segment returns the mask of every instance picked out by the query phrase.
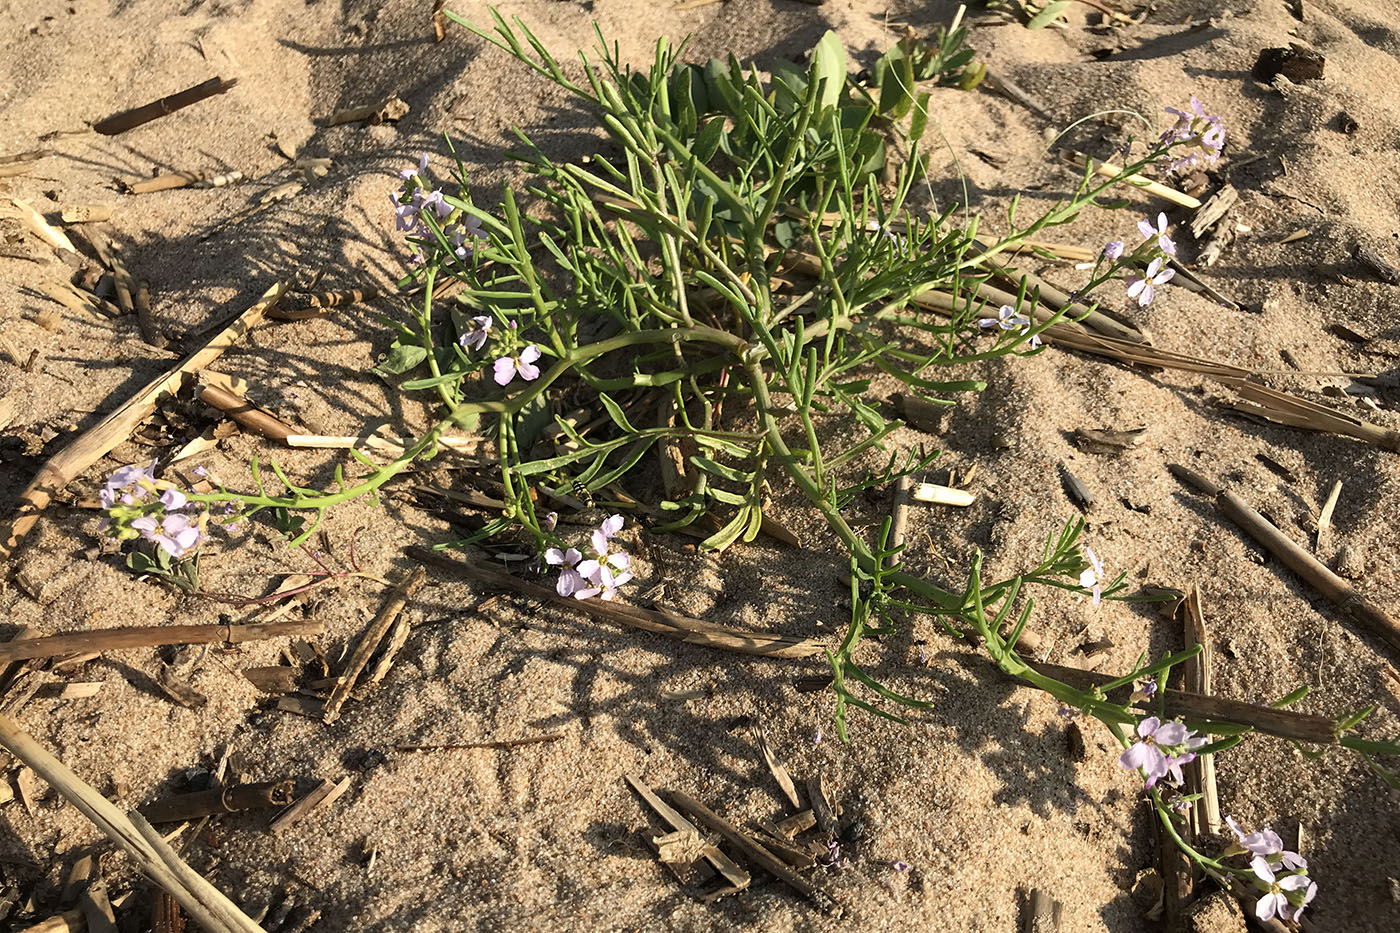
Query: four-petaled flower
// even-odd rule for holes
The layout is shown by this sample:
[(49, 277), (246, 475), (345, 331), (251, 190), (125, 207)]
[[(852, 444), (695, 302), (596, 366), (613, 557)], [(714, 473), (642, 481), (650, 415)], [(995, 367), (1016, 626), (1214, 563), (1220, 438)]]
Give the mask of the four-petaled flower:
[[(1269, 861), (1262, 856), (1255, 856), (1251, 862), (1251, 867), (1259, 881), (1267, 886), (1267, 892), (1257, 901), (1255, 909), (1256, 915), (1261, 921), (1268, 921), (1276, 916), (1286, 920), (1296, 920), (1316, 895), (1317, 885), (1305, 874), (1297, 873), (1278, 879)], [(1286, 893), (1301, 891), (1301, 903), (1295, 907)]]
[(1002, 305), (996, 318), (981, 318), (978, 322), (980, 328), (987, 329), (998, 327), (1003, 330), (1013, 330), (1020, 327), (1027, 327), (1030, 323), (1029, 318), (1016, 314), (1016, 309), (1009, 305)]
[(1125, 244), (1122, 240), (1113, 240), (1106, 244), (1103, 250), (1103, 258), (1110, 260), (1116, 260), (1122, 256)]
[(562, 551), (557, 548), (551, 548), (545, 551), (545, 559), (548, 564), (561, 567), (560, 576), (556, 588), (561, 596), (570, 596), (585, 588), (586, 581), (583, 576), (576, 568), (582, 558), (581, 553), (573, 547)]
[(426, 171), (429, 159), (428, 153), (422, 152), (416, 169), (412, 168), (401, 170), (399, 174), (400, 179), (406, 183), (415, 178), (421, 173)]
[(173, 557), (179, 558), (199, 543), (203, 536), (201, 530), (188, 516), (181, 514), (172, 514), (159, 521), (153, 516), (144, 516), (133, 520), (130, 526), (141, 533), (142, 537), (157, 544)]
[(1126, 293), (1131, 298), (1136, 297), (1142, 307), (1151, 303), (1154, 297), (1156, 287), (1166, 283), (1174, 276), (1175, 271), (1171, 269), (1161, 270), (1163, 260), (1159, 258), (1153, 260), (1148, 266), (1143, 277), (1132, 277)]
[(169, 511), (177, 511), (184, 508), (187, 503), (187, 496), (179, 490), (174, 488), (165, 490), (161, 495), (160, 500), (163, 506)]
[(540, 371), (534, 362), (540, 358), (541, 352), (538, 346), (529, 344), (515, 356), (507, 356), (497, 359), (494, 364), (494, 381), (499, 385), (504, 386), (510, 383), (517, 374), (525, 381), (531, 381), (539, 377)]
[(1090, 566), (1082, 571), (1079, 578), (1079, 583), (1081, 587), (1092, 590), (1093, 606), (1099, 606), (1102, 600), (1102, 593), (1101, 586), (1104, 569), (1103, 563), (1091, 549), (1085, 548), (1085, 554)]
[(437, 216), (438, 220), (446, 219), (452, 212), (454, 208), (446, 202), (441, 192), (434, 190), (423, 199), (421, 206), (424, 209), (432, 209)]
[(594, 585), (577, 593), (578, 598), (587, 598), (599, 594), (605, 601), (613, 598), (617, 588), (632, 579), (630, 569), (630, 555), (624, 552), (610, 550), (609, 540), (621, 529), (623, 521), (622, 516), (614, 515), (591, 533), (591, 543), (596, 556), (579, 564), (578, 571)]
[(468, 322), (466, 330), (459, 336), (459, 343), (464, 347), (469, 347), (476, 350), (480, 350), (487, 340), (492, 321), (489, 316), (483, 315), (471, 318)]
[(1166, 254), (1174, 257), (1177, 253), (1174, 244), (1166, 232), (1168, 224), (1165, 212), (1159, 212), (1155, 228), (1149, 217), (1138, 222), (1138, 228), (1144, 237), (1150, 240), (1156, 238), (1158, 247)]
[(1173, 721), (1163, 722), (1156, 716), (1146, 718), (1139, 723), (1136, 730), (1139, 740), (1121, 754), (1119, 761), (1121, 766), (1128, 770), (1142, 769), (1146, 776), (1146, 787), (1150, 789), (1162, 778), (1172, 771), (1174, 779), (1178, 775), (1181, 762), (1167, 753), (1163, 748), (1175, 748), (1185, 744), (1194, 736), (1182, 723)]

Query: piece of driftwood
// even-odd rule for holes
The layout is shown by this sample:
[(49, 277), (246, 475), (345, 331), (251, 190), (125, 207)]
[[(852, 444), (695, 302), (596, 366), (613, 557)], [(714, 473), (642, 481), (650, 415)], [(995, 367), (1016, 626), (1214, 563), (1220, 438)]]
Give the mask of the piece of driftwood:
[(1235, 493), (1222, 489), (1203, 477), (1184, 467), (1173, 464), (1167, 467), (1173, 475), (1187, 485), (1206, 495), (1214, 497), (1217, 509), (1351, 618), (1369, 632), (1384, 641), (1395, 651), (1400, 652), (1400, 623), (1365, 596), (1351, 584), (1337, 575), (1280, 530)]
[(403, 744), (395, 746), (396, 750), (408, 752), (438, 750), (476, 749), (508, 749), (528, 745), (552, 742), (564, 738), (565, 733), (561, 732), (551, 733), (506, 740), (450, 743), (444, 744)]
[(269, 831), (276, 833), (285, 829), (304, 818), (316, 810), (331, 804), (348, 790), (352, 781), (351, 776), (347, 775), (338, 782), (325, 779), (313, 790), (290, 806), (269, 824)]
[(72, 204), (61, 208), (60, 213), (60, 219), (65, 223), (95, 223), (110, 220), (114, 212), (113, 204)]
[(765, 848), (776, 855), (789, 865), (797, 869), (805, 869), (813, 867), (817, 860), (816, 854), (808, 848), (800, 848), (776, 833), (765, 830), (759, 831), (750, 831), (752, 838)]
[(196, 390), (199, 400), (224, 414), (237, 423), (253, 432), (274, 440), (285, 443), (287, 437), (297, 433), (296, 429), (279, 418), (238, 395), (214, 385), (202, 385)]
[[(1213, 696), (1196, 694), (1169, 688), (1161, 688), (1158, 693), (1165, 701), (1164, 715), (1195, 720), (1247, 725), (1262, 733), (1318, 744), (1331, 745), (1337, 742), (1336, 722), (1323, 717)], [(1080, 690), (1098, 688), (1117, 679), (1111, 675), (1042, 662), (1028, 661), (1029, 666), (1046, 676), (1052, 677)], [(1136, 707), (1156, 710), (1156, 698), (1132, 701)], [(1124, 685), (1122, 692), (1129, 692), (1132, 685)]]
[(829, 912), (836, 908), (836, 902), (828, 893), (795, 872), (783, 861), (733, 824), (682, 791), (671, 791), (670, 796), (675, 806), (711, 830), (718, 833), (732, 845), (744, 853), (745, 857), (810, 900), (822, 911)]
[(790, 659), (810, 657), (824, 653), (825, 647), (817, 640), (737, 629), (683, 616), (663, 609), (646, 610), (613, 601), (594, 599), (582, 600), (558, 595), (554, 589), (536, 585), (504, 573), (449, 557), (442, 553), (419, 547), (409, 547), (404, 552), (411, 558), (493, 587), (517, 593), (523, 596), (626, 626), (665, 635), (693, 644), (765, 657)]
[(1062, 462), (1060, 466), (1064, 488), (1070, 499), (1076, 507), (1085, 512), (1091, 509), (1095, 501), (1095, 496), (1086, 484), (1081, 480)]
[(1040, 887), (1030, 890), (1022, 927), (1023, 933), (1058, 933), (1061, 920), (1063, 907), (1061, 903)]
[(152, 824), (188, 821), (245, 810), (277, 806), (288, 806), (293, 802), (293, 780), (280, 780), (237, 785), (178, 795), (143, 806), (138, 811)]
[(361, 122), (371, 126), (378, 125), (387, 122), (396, 122), (406, 116), (410, 109), (408, 104), (396, 96), (391, 96), (379, 104), (348, 108), (337, 111), (328, 118), (325, 125), (329, 127), (348, 123)]
[(266, 933), (224, 895), (186, 865), (138, 813), (124, 814), (39, 744), (11, 719), (0, 715), (0, 745), (37, 772), (51, 787), (76, 807), (106, 835), (130, 856), (140, 871), (179, 901), (189, 915), (209, 933)]
[[(1193, 895), (1194, 883), (1192, 864), (1186, 854), (1164, 829), (1156, 813), (1151, 812), (1150, 823), (1154, 832), (1156, 864), (1162, 883), (1162, 929), (1168, 933), (1180, 933), (1183, 929), (1183, 914)], [(1178, 833), (1188, 845), (1195, 845), (1195, 835), (1189, 820), (1186, 825), (1178, 829)]]
[(261, 321), (269, 307), (274, 306), (285, 288), (279, 281), (265, 292), (260, 300), (242, 313), (184, 360), (146, 385), (117, 408), (47, 461), (19, 497), (19, 514), (0, 535), (0, 559), (9, 559), (29, 533), (52, 498), (77, 476), (125, 440), (142, 421), (154, 412), (162, 397), (175, 391), (188, 373), (205, 368)]
[(328, 724), (336, 721), (360, 674), (407, 602), (422, 584), (426, 576), (426, 570), (418, 565), (394, 586), (385, 602), (364, 632), (344, 670), (337, 678), (323, 714), (323, 721)]
[(765, 730), (757, 723), (752, 730), (754, 741), (766, 766), (794, 810), (801, 810), (803, 805), (795, 785), (786, 768), (777, 758), (772, 749)]
[(18, 219), (32, 232), (46, 243), (54, 248), (73, 253), (78, 252), (69, 237), (60, 229), (49, 224), (42, 214), (27, 201), (19, 198), (9, 197), (8, 199), (14, 207), (14, 216)]
[(322, 634), (324, 623), (315, 619), (271, 623), (137, 626), (52, 635), (0, 643), (0, 664), (22, 659), (54, 657), (91, 652), (101, 653), (136, 648), (170, 645), (227, 643), (235, 644), (286, 636), (305, 636)]
[[(711, 843), (701, 849), (701, 855), (726, 881), (727, 887), (709, 895), (704, 899), (711, 901), (727, 894), (742, 891), (751, 884), (751, 875)], [(626, 781), (673, 831), (699, 834), (698, 829), (679, 812), (668, 804), (635, 774), (628, 773), (624, 775)]]
[[(1185, 690), (1192, 693), (1208, 695), (1214, 690), (1212, 673), (1213, 649), (1205, 622), (1200, 587), (1193, 584), (1188, 590), (1178, 609), (1182, 616), (1186, 646), (1201, 645), (1201, 652), (1183, 664)], [(1215, 770), (1214, 755), (1198, 756), (1187, 765), (1186, 775), (1189, 792), (1202, 795), (1191, 811), (1192, 821), (1200, 834), (1219, 835), (1222, 824)]]
[(1400, 454), (1400, 431), (1379, 427), (1352, 416), (1305, 399), (1241, 378), (1216, 377), (1218, 381), (1236, 390), (1245, 399), (1231, 404), (1234, 409), (1274, 422), (1300, 428), (1352, 437)]
[(238, 79), (224, 79), (215, 77), (192, 87), (139, 107), (115, 114), (93, 124), (92, 129), (101, 135), (116, 135), (130, 130), (216, 95), (225, 93), (238, 84)]

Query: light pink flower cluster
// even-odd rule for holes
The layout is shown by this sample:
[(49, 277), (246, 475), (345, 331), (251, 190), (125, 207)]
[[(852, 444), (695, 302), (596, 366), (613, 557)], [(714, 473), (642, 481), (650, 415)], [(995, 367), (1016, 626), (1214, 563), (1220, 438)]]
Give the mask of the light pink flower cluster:
[(1165, 112), (1176, 117), (1175, 124), (1160, 136), (1160, 144), (1173, 146), (1173, 152), (1167, 159), (1167, 169), (1178, 172), (1202, 165), (1214, 164), (1222, 151), (1225, 141), (1225, 128), (1220, 117), (1205, 114), (1204, 105), (1192, 95), (1189, 112), (1170, 107), (1165, 108)]
[[(1225, 855), (1252, 855), (1250, 866), (1255, 886), (1265, 893), (1256, 902), (1256, 917), (1265, 922), (1275, 917), (1296, 922), (1308, 904), (1317, 896), (1317, 884), (1307, 876), (1308, 863), (1301, 855), (1284, 849), (1281, 838), (1270, 828), (1246, 834), (1231, 816), (1225, 820), (1238, 841), (1226, 850)], [(1279, 877), (1280, 868), (1292, 873)]]
[(1128, 770), (1141, 770), (1146, 777), (1146, 787), (1150, 789), (1161, 779), (1169, 775), (1177, 784), (1184, 783), (1181, 767), (1197, 758), (1195, 750), (1207, 744), (1209, 739), (1197, 735), (1180, 722), (1164, 721), (1155, 716), (1143, 719), (1137, 726), (1138, 741), (1122, 753), (1119, 760), (1121, 766)]
[(598, 596), (605, 600), (613, 600), (619, 587), (631, 580), (630, 555), (617, 548), (613, 539), (622, 529), (625, 519), (620, 515), (612, 515), (590, 533), (591, 557), (585, 559), (579, 550), (571, 547), (566, 549), (552, 548), (546, 550), (544, 557), (547, 564), (561, 568), (556, 588), (560, 595), (584, 599)]
[(103, 528), (110, 535), (119, 539), (134, 539), (138, 536), (157, 545), (173, 557), (181, 558), (207, 539), (207, 512), (194, 514), (185, 511), (189, 503), (187, 495), (172, 483), (154, 478), (157, 461), (145, 466), (131, 465), (120, 468), (111, 475), (99, 494), (99, 499), (108, 516), (103, 523)]

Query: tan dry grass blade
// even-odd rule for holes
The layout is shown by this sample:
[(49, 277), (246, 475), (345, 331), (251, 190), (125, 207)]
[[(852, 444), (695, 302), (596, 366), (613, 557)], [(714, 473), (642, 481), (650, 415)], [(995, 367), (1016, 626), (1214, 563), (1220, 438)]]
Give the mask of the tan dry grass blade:
[(211, 933), (266, 933), (263, 929), (219, 891), (184, 863), (155, 830), (137, 813), (125, 814), (75, 774), (57, 758), (39, 744), (12, 719), (0, 714), (0, 745), (32, 769), (79, 810), (133, 859), (142, 873), (175, 898), (197, 923)]
[(40, 514), (50, 503), (53, 497), (81, 473), (127, 438), (140, 423), (154, 412), (162, 396), (173, 393), (187, 374), (206, 367), (260, 322), (285, 290), (285, 284), (279, 281), (266, 291), (258, 302), (246, 310), (182, 362), (154, 379), (111, 413), (47, 461), (20, 495), (18, 513), (0, 539), (0, 559), (9, 559), (37, 522)]

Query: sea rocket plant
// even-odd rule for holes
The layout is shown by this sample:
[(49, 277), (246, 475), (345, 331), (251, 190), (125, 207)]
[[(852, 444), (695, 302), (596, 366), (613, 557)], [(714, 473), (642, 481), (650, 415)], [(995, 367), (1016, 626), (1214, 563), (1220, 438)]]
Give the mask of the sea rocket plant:
[(1183, 783), (1182, 766), (1197, 758), (1195, 750), (1207, 744), (1207, 739), (1199, 737), (1180, 722), (1162, 720), (1154, 716), (1143, 719), (1136, 728), (1138, 740), (1119, 757), (1120, 766), (1128, 770), (1141, 770), (1146, 778), (1146, 786), (1149, 790), (1161, 779), (1170, 775), (1177, 784)]
[(1204, 164), (1209, 165), (1214, 163), (1222, 152), (1225, 141), (1225, 129), (1220, 117), (1206, 114), (1202, 102), (1192, 95), (1189, 112), (1167, 106), (1164, 111), (1176, 117), (1175, 124), (1162, 134), (1160, 141), (1162, 145), (1171, 147), (1173, 152), (1163, 160), (1170, 171), (1178, 172)]

